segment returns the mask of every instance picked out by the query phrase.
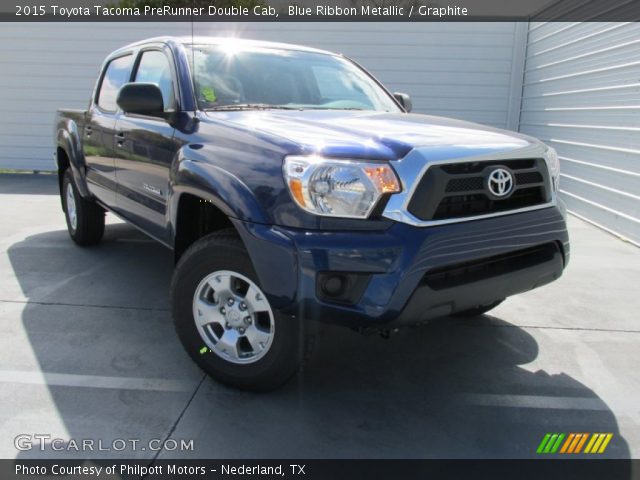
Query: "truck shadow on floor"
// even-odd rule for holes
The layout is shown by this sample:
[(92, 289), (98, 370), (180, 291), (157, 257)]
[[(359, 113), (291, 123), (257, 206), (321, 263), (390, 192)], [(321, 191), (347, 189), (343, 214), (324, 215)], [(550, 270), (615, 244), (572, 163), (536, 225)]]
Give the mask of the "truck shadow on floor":
[[(191, 362), (175, 336), (169, 312), (168, 291), (173, 265), (172, 253), (124, 224), (109, 225), (103, 244), (89, 250), (74, 246), (64, 230), (36, 234), (11, 246), (7, 253), (23, 294), (28, 300), (21, 313), (22, 325), (32, 351), (25, 353), (25, 363), (35, 356), (34, 368), (50, 374), (63, 374), (63, 379), (47, 388), (58, 418), (32, 420), (44, 409), (37, 392), (16, 411), (24, 431), (41, 433), (61, 421), (69, 438), (92, 438), (110, 445), (114, 438), (163, 439), (174, 428), (172, 439), (194, 440), (193, 452), (161, 452), (160, 458), (192, 456), (196, 458), (512, 458), (533, 457), (545, 432), (610, 432), (615, 435), (603, 457), (629, 458), (629, 447), (620, 435), (614, 413), (592, 390), (568, 375), (534, 371), (526, 366), (540, 355), (535, 337), (503, 319), (487, 315), (465, 320), (445, 318), (420, 328), (406, 329), (388, 340), (331, 327), (316, 338), (314, 354), (300, 375), (283, 388), (270, 394), (256, 395), (229, 389), (210, 380)], [(127, 450), (120, 452), (21, 452), (19, 457), (152, 457), (155, 453)], [(105, 388), (103, 378), (180, 381), (187, 388)], [(66, 379), (86, 379), (83, 386), (64, 385)], [(621, 478), (628, 478), (624, 465)]]

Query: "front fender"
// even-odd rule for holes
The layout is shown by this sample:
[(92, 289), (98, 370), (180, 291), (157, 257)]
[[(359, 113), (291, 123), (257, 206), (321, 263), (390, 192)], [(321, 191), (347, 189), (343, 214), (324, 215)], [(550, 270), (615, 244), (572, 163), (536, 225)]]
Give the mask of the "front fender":
[[(273, 229), (263, 209), (252, 191), (239, 177), (212, 163), (211, 159), (192, 149), (187, 149), (188, 157), (182, 149), (173, 163), (170, 178), (170, 198), (168, 204), (171, 225), (174, 236), (177, 231), (177, 218), (180, 199), (183, 194), (190, 194), (210, 202), (231, 220), (246, 247), (259, 279), (274, 308), (282, 308), (290, 304), (296, 296), (297, 280), (297, 266), (295, 248), (289, 239)], [(271, 281), (274, 269), (283, 268), (287, 275), (283, 275), (278, 283)]]
[(209, 201), (227, 216), (238, 220), (256, 223), (268, 223), (266, 216), (250, 188), (238, 177), (201, 157), (197, 152), (189, 151), (189, 158), (182, 149), (173, 163), (170, 178), (170, 199), (169, 203), (170, 215), (170, 221), (174, 232), (176, 231), (178, 206), (182, 194), (188, 193)]

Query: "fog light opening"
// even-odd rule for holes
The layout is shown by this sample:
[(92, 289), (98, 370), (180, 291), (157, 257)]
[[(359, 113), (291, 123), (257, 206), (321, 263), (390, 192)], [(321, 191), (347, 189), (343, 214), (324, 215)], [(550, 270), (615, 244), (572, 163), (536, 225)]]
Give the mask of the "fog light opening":
[(348, 305), (355, 305), (360, 299), (367, 287), (371, 277), (371, 273), (351, 272), (320, 272), (317, 277), (316, 290), (316, 294), (319, 299), (327, 302)]
[(322, 282), (321, 288), (324, 294), (329, 297), (341, 297), (345, 292), (347, 288), (348, 282), (347, 278), (341, 274), (331, 274), (325, 276)]

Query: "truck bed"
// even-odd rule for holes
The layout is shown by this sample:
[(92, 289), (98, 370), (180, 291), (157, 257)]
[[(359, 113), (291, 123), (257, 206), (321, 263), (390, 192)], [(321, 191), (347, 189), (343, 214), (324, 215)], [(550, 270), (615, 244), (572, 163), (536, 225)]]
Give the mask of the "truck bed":
[(58, 109), (56, 113), (56, 117), (57, 121), (64, 119), (68, 120), (72, 120), (78, 124), (78, 125), (82, 125), (84, 122), (85, 115), (87, 111), (79, 109)]

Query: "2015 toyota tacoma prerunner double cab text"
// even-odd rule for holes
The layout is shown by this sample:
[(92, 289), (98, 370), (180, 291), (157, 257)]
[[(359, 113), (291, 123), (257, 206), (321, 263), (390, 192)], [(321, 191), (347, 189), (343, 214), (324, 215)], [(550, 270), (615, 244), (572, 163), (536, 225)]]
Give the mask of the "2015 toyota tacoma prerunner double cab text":
[(292, 45), (213, 38), (155, 38), (123, 47), (107, 57), (86, 111), (59, 110), (56, 123), (55, 140), (61, 198), (70, 236), (79, 246), (97, 245), (103, 234), (107, 209), (173, 250), (176, 264), (171, 286), (172, 313), (178, 336), (193, 359), (214, 378), (241, 388), (264, 391), (283, 384), (300, 368), (310, 320), (335, 323), (358, 329), (387, 331), (449, 315), (480, 315), (512, 295), (547, 284), (561, 275), (570, 255), (564, 208), (558, 197), (559, 166), (555, 150), (530, 137), (462, 121), (410, 113), (412, 103), (406, 94), (389, 92), (358, 64), (338, 54)]

